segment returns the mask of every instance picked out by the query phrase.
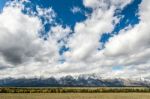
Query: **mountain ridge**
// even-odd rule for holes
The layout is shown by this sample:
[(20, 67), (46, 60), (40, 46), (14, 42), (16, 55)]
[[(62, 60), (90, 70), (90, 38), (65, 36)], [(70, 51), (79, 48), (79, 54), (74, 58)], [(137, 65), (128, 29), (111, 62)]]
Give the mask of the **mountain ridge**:
[(69, 75), (67, 76), (66, 76), (58, 78), (52, 77), (52, 76), (48, 78), (10, 78), (0, 79), (0, 86), (3, 87), (120, 87), (135, 86), (139, 86), (149, 87), (150, 85), (150, 81), (148, 80), (133, 80), (129, 79), (115, 78), (106, 79), (99, 77), (98, 77), (94, 75), (81, 75), (76, 77)]

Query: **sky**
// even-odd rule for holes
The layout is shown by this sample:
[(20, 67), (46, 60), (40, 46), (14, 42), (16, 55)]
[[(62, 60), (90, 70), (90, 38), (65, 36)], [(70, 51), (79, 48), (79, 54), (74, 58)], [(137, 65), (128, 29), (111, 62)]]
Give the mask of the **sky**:
[(149, 16), (150, 18), (150, 0), (1, 0), (0, 3), (0, 79), (12, 77), (13, 78), (20, 78), (24, 77), (27, 78), (42, 77), (46, 78), (52, 76), (59, 77), (69, 75), (75, 76), (85, 74), (94, 74), (100, 77), (107, 78), (117, 78), (138, 79), (142, 78), (150, 80), (150, 29), (149, 27), (150, 23)]

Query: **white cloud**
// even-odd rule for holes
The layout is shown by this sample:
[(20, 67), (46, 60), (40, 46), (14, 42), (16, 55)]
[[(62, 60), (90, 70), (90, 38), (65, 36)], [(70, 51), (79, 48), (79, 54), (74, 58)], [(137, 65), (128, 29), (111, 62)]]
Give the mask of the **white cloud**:
[[(40, 19), (38, 18), (39, 17), (26, 15), (21, 12), (21, 8), (16, 6), (15, 7), (9, 6), (4, 8), (3, 13), (0, 14), (0, 59), (1, 59), (0, 63), (0, 67), (7, 68), (1, 70), (1, 74), (0, 77), (6, 77), (8, 73), (8, 76), (17, 76), (23, 74), (25, 73), (23, 72), (29, 72), (30, 74), (34, 72), (36, 73), (37, 72), (35, 70), (39, 71), (41, 68), (41, 66), (45, 66), (43, 65), (50, 66), (52, 64), (57, 63), (59, 57), (58, 48), (56, 40), (54, 40), (50, 38), (46, 41), (39, 37), (39, 32), (42, 30), (43, 26)], [(26, 71), (23, 70), (26, 69)], [(10, 73), (9, 71), (10, 69)]]
[[(132, 76), (132, 78), (137, 78), (141, 76), (147, 78), (150, 74), (149, 75), (150, 61), (150, 30), (148, 26), (150, 25), (149, 16), (150, 18), (150, 6), (149, 8), (150, 0), (143, 0), (139, 7), (139, 14), (140, 22), (133, 27), (129, 27), (121, 30), (118, 35), (113, 36), (104, 46), (106, 47), (99, 51), (96, 49), (102, 48), (99, 40), (103, 33), (107, 33), (112, 32), (117, 22), (119, 22), (119, 18), (114, 16), (116, 9), (122, 9), (128, 4), (132, 2), (132, 0), (83, 0), (85, 7), (90, 7), (93, 11), (91, 15), (88, 15), (88, 17), (85, 21), (77, 23), (74, 28), (74, 32), (73, 36), (68, 34), (73, 31), (67, 26), (65, 28), (61, 25), (56, 23), (56, 26), (52, 26), (50, 31), (48, 33), (48, 39), (46, 41), (39, 37), (39, 32), (43, 29), (43, 25), (39, 17), (45, 16), (46, 22), (52, 22), (56, 16), (55, 12), (51, 8), (47, 9), (36, 7), (38, 11), (37, 13), (32, 12), (25, 14), (21, 13), (21, 9), (24, 9), (21, 2), (19, 6), (9, 6), (5, 7), (3, 11), (0, 15), (0, 78), (5, 77), (39, 77), (41, 76), (48, 77), (51, 75), (83, 74), (97, 73), (101, 76), (106, 77), (123, 77), (128, 78)], [(59, 51), (62, 44), (70, 48), (69, 51), (65, 52), (63, 57), (66, 61), (62, 64), (58, 61), (62, 56), (59, 55)], [(121, 66), (124, 68), (116, 71), (111, 70), (115, 66)], [(61, 39), (65, 40), (65, 43), (61, 44), (56, 41), (61, 40)]]
[[(4, 8), (4, 10), (2, 14), (0, 16), (0, 24), (1, 22), (0, 28), (1, 32), (0, 39), (0, 50), (2, 55), (4, 55), (4, 58), (10, 62), (15, 63), (19, 63), (25, 60), (22, 60), (22, 58), (24, 59), (22, 54), (26, 54), (30, 56), (31, 53), (32, 55), (32, 50), (35, 50), (36, 52), (36, 47), (38, 50), (38, 47), (36, 43), (40, 41), (36, 40), (37, 37), (38, 39), (38, 35), (36, 35), (40, 29), (41, 28), (41, 24), (39, 20), (36, 18), (29, 17), (25, 15), (21, 14), (20, 10), (16, 8), (8, 7), (6, 8)], [(6, 20), (10, 19), (9, 20), (9, 21)], [(30, 48), (31, 46), (31, 50)], [(14, 59), (15, 58), (17, 59)]]
[(64, 28), (60, 25), (55, 25), (57, 26), (51, 27), (51, 29), (49, 33), (52, 38), (58, 41), (58, 40), (65, 39), (66, 38), (67, 40), (67, 37), (71, 31), (72, 30), (68, 27)]
[[(118, 34), (120, 35), (115, 36), (109, 40), (109, 42), (105, 45), (106, 49), (105, 48), (105, 53), (111, 56), (113, 55), (117, 56), (115, 55), (129, 55), (135, 53), (143, 52), (143, 50), (147, 50), (149, 48), (150, 40), (150, 29), (147, 27), (150, 25), (150, 21), (147, 20), (150, 15), (150, 8), (147, 8), (147, 5), (145, 5), (144, 0), (140, 7), (143, 7), (143, 5), (146, 7), (142, 8), (140, 8), (140, 18), (141, 20), (139, 24), (135, 25), (136, 26), (127, 30), (123, 30)], [(143, 10), (144, 9), (144, 12)]]
[(71, 10), (71, 12), (75, 14), (81, 12), (82, 12), (80, 8), (75, 6), (75, 8), (74, 6)]
[(128, 4), (132, 2), (134, 0), (83, 0), (83, 2), (86, 7), (90, 7), (95, 9), (96, 8), (103, 7), (101, 8), (106, 9), (110, 6), (114, 6), (118, 7), (122, 9), (124, 7)]
[[(112, 31), (113, 31), (115, 25), (118, 21), (120, 19), (118, 19), (114, 16), (115, 12), (115, 10), (126, 3), (127, 4), (126, 2), (123, 2), (119, 7), (114, 5), (113, 3), (111, 4), (107, 3), (112, 1), (105, 2), (104, 0), (84, 0), (84, 5), (88, 7), (92, 7), (93, 11), (93, 12), (88, 18), (88, 19), (83, 22), (77, 23), (75, 27), (75, 32), (73, 36), (71, 37), (69, 42), (68, 45), (71, 49), (71, 51), (66, 53), (66, 57), (70, 60), (68, 61), (84, 61), (94, 53), (95, 53), (100, 46), (101, 48), (101, 44), (99, 44), (99, 40), (102, 34), (105, 33), (109, 33)], [(121, 3), (119, 2), (118, 2), (119, 4)]]
[[(127, 30), (124, 30), (120, 31), (119, 35), (117, 35), (110, 39), (108, 43), (105, 46), (105, 50), (104, 48), (103, 52), (107, 59), (110, 57), (114, 58), (113, 61), (118, 60), (116, 61), (119, 61), (114, 64), (119, 65), (117, 64), (128, 67), (128, 66), (133, 68), (127, 71), (129, 72), (124, 72), (123, 76), (126, 75), (127, 75), (128, 78), (131, 75), (135, 75), (132, 77), (139, 77), (142, 75), (144, 76), (146, 74), (148, 76), (150, 75), (148, 72), (150, 65), (149, 67), (150, 60), (149, 62), (150, 54), (150, 30), (148, 26), (150, 25), (149, 17), (150, 15), (150, 9), (148, 5), (150, 2), (147, 0), (143, 0), (140, 6), (139, 12), (140, 20), (139, 24), (135, 25), (134, 27)], [(139, 68), (139, 66), (144, 68), (145, 69), (145, 74), (143, 74), (139, 73), (142, 71), (141, 70), (137, 68)], [(137, 72), (132, 72), (133, 70), (133, 69)], [(146, 66), (144, 65), (147, 64)]]
[[(105, 48), (97, 52), (97, 48), (101, 45), (98, 43), (99, 38), (103, 33), (112, 31), (115, 24), (112, 24), (112, 21), (117, 19), (112, 15), (115, 13), (115, 8), (119, 8), (123, 9), (131, 0), (127, 1), (117, 1), (119, 2), (110, 1), (110, 6), (111, 4), (113, 6), (108, 9), (108, 7), (107, 3), (103, 2), (104, 3), (99, 3), (97, 2), (102, 2), (104, 0), (95, 0), (89, 1), (91, 0), (84, 1), (85, 6), (93, 8), (93, 12), (91, 16), (85, 21), (81, 23), (77, 23), (75, 29), (75, 33), (71, 39), (70, 40), (69, 45), (71, 49), (71, 51), (66, 53), (66, 56), (69, 62), (82, 62), (83, 64), (79, 66), (85, 68), (88, 70), (87, 68), (90, 68), (89, 71), (95, 69), (95, 73), (96, 72), (101, 75), (107, 77), (125, 77), (129, 78), (131, 76), (129, 75), (134, 75), (132, 78), (140, 77), (142, 75), (140, 69), (136, 68), (139, 66), (145, 66), (144, 64), (149, 64), (150, 52), (149, 54), (150, 40), (150, 31), (148, 27), (150, 22), (149, 19), (150, 13), (150, 9), (148, 5), (150, 3), (148, 0), (142, 1), (142, 3), (139, 8), (139, 12), (140, 20), (139, 24), (135, 25), (135, 27), (126, 28), (122, 30), (121, 30), (119, 34), (113, 37), (105, 44)], [(116, 71), (112, 71), (112, 66), (121, 66), (125, 67), (121, 70)], [(147, 72), (146, 75), (143, 74), (144, 78), (150, 75)], [(150, 66), (146, 65), (146, 67), (143, 67), (148, 69), (149, 67)], [(136, 70), (135, 71), (134, 73), (132, 69)], [(100, 9), (99, 8), (98, 10), (99, 6), (101, 6)], [(91, 70), (91, 66), (93, 67)], [(100, 4), (102, 5), (97, 5)]]

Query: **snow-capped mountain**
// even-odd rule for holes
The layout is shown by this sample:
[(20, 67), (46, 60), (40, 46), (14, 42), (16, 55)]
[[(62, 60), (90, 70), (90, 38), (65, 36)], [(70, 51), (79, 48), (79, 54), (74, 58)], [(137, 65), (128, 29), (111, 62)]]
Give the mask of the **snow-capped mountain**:
[(90, 87), (107, 86), (112, 86), (116, 87), (123, 86), (150, 86), (150, 81), (148, 80), (140, 80), (142, 79), (137, 80), (125, 79), (117, 78), (111, 79), (113, 78), (109, 79), (106, 79), (99, 77), (95, 75), (80, 75), (75, 77), (73, 76), (67, 75), (69, 76), (66, 76), (58, 78), (53, 77), (45, 78), (17, 78), (19, 79), (9, 78), (1, 79), (0, 82), (0, 86), (6, 86), (10, 87), (8, 86), (21, 87), (61, 87), (65, 86), (76, 87), (76, 86), (83, 87)]

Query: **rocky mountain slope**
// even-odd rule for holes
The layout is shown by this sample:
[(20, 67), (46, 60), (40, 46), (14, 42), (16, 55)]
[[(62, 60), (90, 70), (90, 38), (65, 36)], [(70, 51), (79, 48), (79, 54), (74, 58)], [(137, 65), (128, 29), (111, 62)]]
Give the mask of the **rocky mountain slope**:
[(75, 87), (89, 87), (106, 86), (112, 86), (116, 87), (123, 86), (150, 86), (150, 81), (148, 80), (138, 80), (122, 79), (118, 78), (112, 79), (105, 79), (91, 75), (80, 75), (82, 76), (75, 77), (71, 76), (67, 76), (58, 78), (51, 77), (47, 78), (27, 78), (29, 79), (25, 78), (21, 78), (17, 79), (11, 78), (1, 79), (0, 81), (0, 85), (1, 87), (5, 86), (24, 87), (62, 87), (66, 86)]

